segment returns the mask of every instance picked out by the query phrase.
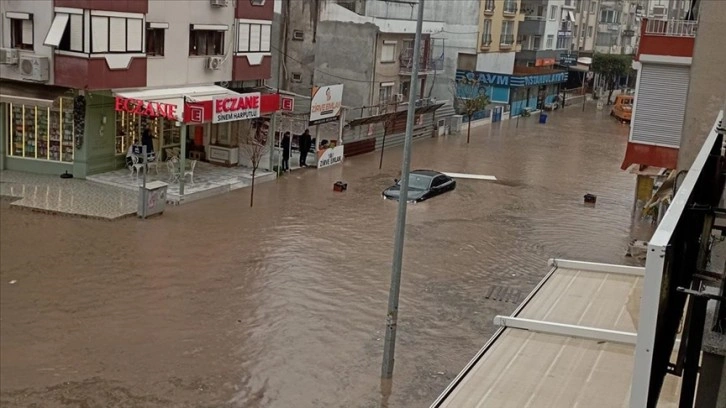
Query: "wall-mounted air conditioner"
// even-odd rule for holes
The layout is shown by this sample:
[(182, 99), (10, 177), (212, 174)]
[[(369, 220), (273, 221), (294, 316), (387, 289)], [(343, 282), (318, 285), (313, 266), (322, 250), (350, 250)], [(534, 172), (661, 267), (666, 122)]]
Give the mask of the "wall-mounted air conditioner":
[(228, 0), (210, 0), (210, 2), (211, 6), (216, 7), (226, 7), (228, 4)]
[(210, 70), (220, 70), (223, 62), (223, 57), (217, 56), (213, 56), (208, 58), (207, 63), (207, 68)]
[(40, 82), (48, 81), (50, 76), (50, 70), (49, 57), (30, 55), (19, 57), (19, 68), (22, 78), (35, 81), (42, 81)]
[(0, 64), (14, 65), (18, 63), (18, 50), (16, 49), (4, 48), (0, 48)]

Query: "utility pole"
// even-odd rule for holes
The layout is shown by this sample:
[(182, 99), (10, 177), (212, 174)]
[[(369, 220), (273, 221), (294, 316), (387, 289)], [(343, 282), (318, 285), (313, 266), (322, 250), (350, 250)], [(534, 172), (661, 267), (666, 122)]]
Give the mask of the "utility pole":
[(424, 0), (419, 0), (413, 55), (413, 64), (411, 74), (411, 84), (409, 92), (409, 100), (404, 146), (397, 219), (394, 243), (394, 249), (391, 279), (384, 345), (382, 372), (382, 379), (392, 379), (394, 364), (394, 355), (397, 325), (398, 309), (406, 218), (413, 129), (415, 116), (415, 108), (419, 81), (418, 77), (421, 47), (421, 37), (424, 7)]

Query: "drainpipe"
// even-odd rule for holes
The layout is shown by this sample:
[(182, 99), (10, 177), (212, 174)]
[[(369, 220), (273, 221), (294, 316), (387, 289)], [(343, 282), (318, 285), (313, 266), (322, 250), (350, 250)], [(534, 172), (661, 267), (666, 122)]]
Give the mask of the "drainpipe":
[(375, 88), (375, 82), (377, 70), (376, 71), (377, 65), (377, 55), (378, 45), (380, 38), (380, 32), (377, 32), (374, 43), (373, 54), (373, 67), (372, 71), (371, 84), (369, 94), (369, 100), (368, 105), (373, 107), (374, 103)]

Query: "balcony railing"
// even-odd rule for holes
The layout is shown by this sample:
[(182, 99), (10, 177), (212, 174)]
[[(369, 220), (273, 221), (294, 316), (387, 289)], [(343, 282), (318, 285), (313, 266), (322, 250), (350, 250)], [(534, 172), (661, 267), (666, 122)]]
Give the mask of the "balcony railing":
[(656, 36), (679, 37), (695, 37), (697, 32), (698, 22), (689, 20), (672, 20), (668, 21), (662, 20), (648, 20), (646, 25), (645, 32), (646, 35)]
[(495, 1), (493, 0), (486, 0), (484, 3), (484, 13), (488, 15), (494, 14), (493, 13), (495, 9)]
[[(434, 55), (433, 43), (428, 45), (422, 45), (419, 61), (419, 71), (423, 73), (433, 71), (438, 71), (443, 70), (444, 58), (443, 52)], [(410, 73), (413, 67), (414, 60), (413, 57), (413, 48), (404, 48), (399, 55), (400, 68), (398, 73), (405, 74)]]
[(514, 44), (514, 35), (512, 34), (502, 34), (500, 40), (500, 48), (511, 48)]
[(517, 10), (517, 5), (515, 1), (507, 0), (504, 2), (503, 9), (503, 13), (512, 15), (517, 13), (518, 9)]

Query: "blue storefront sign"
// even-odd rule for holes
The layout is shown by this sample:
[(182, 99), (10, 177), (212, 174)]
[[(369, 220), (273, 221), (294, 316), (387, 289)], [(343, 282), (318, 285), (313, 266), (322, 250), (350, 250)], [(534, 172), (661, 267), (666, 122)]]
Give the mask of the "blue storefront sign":
[(505, 87), (525, 87), (546, 85), (555, 84), (566, 82), (567, 78), (567, 72), (561, 72), (544, 74), (522, 75), (511, 75), (494, 73), (471, 71), (457, 70), (456, 79), (457, 83), (463, 83), (476, 86), (484, 87), (488, 86)]

